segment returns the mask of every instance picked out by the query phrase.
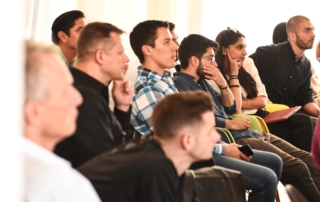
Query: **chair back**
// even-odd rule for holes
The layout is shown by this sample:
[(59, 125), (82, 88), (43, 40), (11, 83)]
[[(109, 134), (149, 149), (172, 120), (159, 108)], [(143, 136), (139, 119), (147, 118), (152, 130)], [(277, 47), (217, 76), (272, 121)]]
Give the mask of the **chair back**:
[(294, 202), (308, 202), (308, 201), (301, 193), (301, 192), (292, 185), (291, 184), (287, 184), (286, 186), (285, 184), (285, 188), (291, 201)]

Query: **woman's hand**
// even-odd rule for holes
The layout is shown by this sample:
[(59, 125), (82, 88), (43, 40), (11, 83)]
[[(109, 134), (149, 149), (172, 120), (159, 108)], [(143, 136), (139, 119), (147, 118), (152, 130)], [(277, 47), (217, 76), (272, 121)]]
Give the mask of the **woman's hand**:
[(230, 70), (230, 75), (228, 76), (233, 75), (238, 75), (240, 67), (241, 67), (240, 60), (238, 59), (233, 59), (230, 54), (229, 51), (229, 49), (226, 49), (226, 54), (228, 59)]

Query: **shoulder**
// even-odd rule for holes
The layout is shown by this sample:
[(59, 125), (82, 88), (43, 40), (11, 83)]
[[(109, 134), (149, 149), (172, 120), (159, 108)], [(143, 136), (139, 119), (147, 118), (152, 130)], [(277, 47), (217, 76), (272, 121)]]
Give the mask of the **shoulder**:
[(76, 199), (80, 194), (76, 192), (82, 189), (82, 195), (86, 193), (90, 195), (95, 199), (97, 199), (95, 192), (92, 187), (88, 180), (86, 179), (70, 166), (70, 164), (56, 155), (52, 154), (52, 156), (47, 155), (47, 159), (43, 159), (40, 157), (29, 155), (25, 155), (24, 158), (26, 164), (25, 181), (26, 192), (25, 196), (28, 200), (33, 201), (47, 201), (50, 196), (50, 201), (60, 201), (68, 199)]
[(257, 72), (257, 69), (252, 58), (245, 58), (244, 62), (243, 63), (243, 67), (249, 74), (253, 74), (253, 73)]

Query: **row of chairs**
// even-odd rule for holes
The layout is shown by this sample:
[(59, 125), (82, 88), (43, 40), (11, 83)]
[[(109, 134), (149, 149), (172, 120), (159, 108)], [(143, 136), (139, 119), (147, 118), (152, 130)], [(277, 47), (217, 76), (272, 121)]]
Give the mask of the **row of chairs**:
[[(236, 114), (232, 115), (233, 118), (246, 117), (250, 119), (250, 124), (249, 128), (253, 130), (255, 130), (261, 132), (269, 133), (269, 130), (266, 124), (262, 118), (258, 116), (242, 114)], [(285, 187), (289, 197), (290, 198), (292, 202), (307, 202), (307, 201), (303, 196), (296, 188), (291, 185), (286, 185)], [(235, 143), (235, 141), (229, 130), (224, 128), (216, 127), (221, 136), (221, 138), (224, 142), (229, 143)], [(266, 111), (271, 112), (289, 108), (288, 106), (279, 104), (267, 104), (266, 109)], [(276, 202), (280, 202), (280, 198), (277, 190), (275, 198)]]

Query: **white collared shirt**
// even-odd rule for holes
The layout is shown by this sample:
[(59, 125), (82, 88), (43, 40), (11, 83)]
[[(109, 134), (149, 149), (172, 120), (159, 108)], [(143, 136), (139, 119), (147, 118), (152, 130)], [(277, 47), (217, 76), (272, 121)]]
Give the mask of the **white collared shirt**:
[(77, 171), (71, 167), (70, 163), (51, 152), (31, 141), (27, 139), (24, 139), (23, 144), (23, 151), (25, 167), (25, 183), (24, 190), (25, 188), (24, 201), (29, 202), (89, 202), (96, 202), (101, 201), (93, 187), (89, 181)]

